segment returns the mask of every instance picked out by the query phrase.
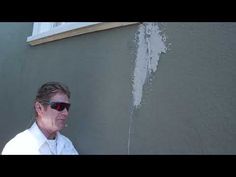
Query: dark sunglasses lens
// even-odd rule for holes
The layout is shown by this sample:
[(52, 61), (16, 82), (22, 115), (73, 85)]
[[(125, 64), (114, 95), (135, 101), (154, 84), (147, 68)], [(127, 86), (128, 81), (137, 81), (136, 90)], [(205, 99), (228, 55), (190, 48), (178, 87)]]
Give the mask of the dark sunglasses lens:
[(70, 104), (65, 103), (65, 108), (66, 106), (67, 111), (69, 111), (70, 105)]
[(57, 110), (58, 111), (62, 111), (66, 108), (68, 112), (69, 110), (70, 104), (66, 103), (52, 103), (51, 106), (51, 108)]

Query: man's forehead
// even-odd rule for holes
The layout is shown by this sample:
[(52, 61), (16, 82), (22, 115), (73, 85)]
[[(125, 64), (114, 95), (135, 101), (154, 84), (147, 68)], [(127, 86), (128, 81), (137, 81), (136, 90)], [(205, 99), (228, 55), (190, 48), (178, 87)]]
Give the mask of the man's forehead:
[(50, 100), (53, 101), (61, 101), (66, 102), (64, 101), (69, 102), (69, 99), (67, 95), (63, 93), (56, 93), (56, 94), (52, 96)]

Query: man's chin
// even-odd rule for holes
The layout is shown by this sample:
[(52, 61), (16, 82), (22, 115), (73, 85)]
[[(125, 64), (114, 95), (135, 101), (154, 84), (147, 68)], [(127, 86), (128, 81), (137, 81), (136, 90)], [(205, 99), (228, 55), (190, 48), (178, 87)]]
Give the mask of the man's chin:
[(61, 122), (60, 123), (59, 122), (57, 126), (59, 131), (66, 127), (66, 124)]

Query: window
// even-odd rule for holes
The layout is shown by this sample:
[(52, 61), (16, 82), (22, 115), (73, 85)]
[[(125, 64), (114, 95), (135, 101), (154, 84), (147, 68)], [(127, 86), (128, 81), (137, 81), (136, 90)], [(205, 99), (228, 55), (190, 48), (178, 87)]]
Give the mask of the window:
[(27, 37), (27, 42), (31, 45), (37, 45), (43, 43), (49, 42), (65, 38), (83, 34), (112, 28), (129, 25), (135, 24), (138, 22), (35, 22), (33, 25), (33, 29), (32, 36)]

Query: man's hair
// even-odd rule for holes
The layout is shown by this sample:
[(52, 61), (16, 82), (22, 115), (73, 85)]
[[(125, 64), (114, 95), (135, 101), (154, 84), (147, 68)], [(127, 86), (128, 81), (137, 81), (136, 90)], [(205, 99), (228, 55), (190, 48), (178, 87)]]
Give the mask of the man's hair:
[[(48, 82), (44, 84), (38, 89), (38, 91), (35, 100), (35, 102), (39, 102), (40, 103), (45, 107), (53, 96), (58, 93), (62, 93), (66, 95), (67, 95), (68, 98), (70, 98), (70, 93), (69, 89), (66, 85), (59, 82)], [(36, 109), (35, 111), (35, 115), (38, 116)]]

